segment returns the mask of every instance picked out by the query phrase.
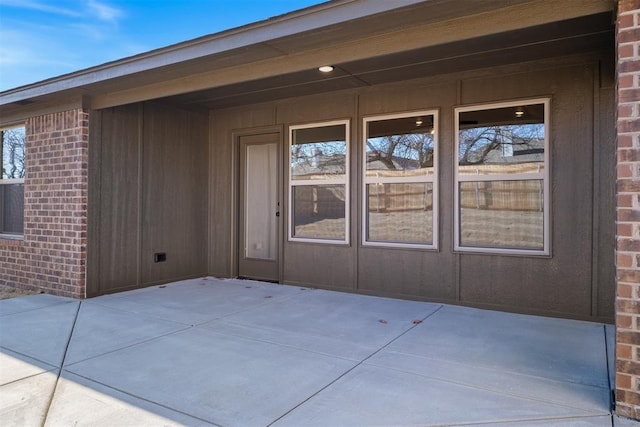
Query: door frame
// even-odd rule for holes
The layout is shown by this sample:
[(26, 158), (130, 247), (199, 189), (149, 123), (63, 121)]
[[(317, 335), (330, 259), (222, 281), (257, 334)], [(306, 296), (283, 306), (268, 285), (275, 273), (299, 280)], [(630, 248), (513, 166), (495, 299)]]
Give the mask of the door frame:
[(240, 141), (241, 137), (275, 133), (279, 134), (277, 160), (278, 158), (278, 169), (276, 179), (277, 197), (280, 208), (280, 214), (278, 218), (278, 235), (276, 238), (278, 281), (281, 284), (283, 275), (283, 262), (284, 216), (285, 218), (283, 195), (284, 175), (285, 165), (283, 161), (284, 133), (284, 129), (283, 125), (266, 126), (237, 129), (232, 130), (232, 155), (231, 210), (230, 248), (231, 252), (230, 263), (230, 272), (232, 277), (239, 277), (240, 238), (241, 236), (239, 225), (240, 221), (242, 199), (240, 199), (241, 147)]

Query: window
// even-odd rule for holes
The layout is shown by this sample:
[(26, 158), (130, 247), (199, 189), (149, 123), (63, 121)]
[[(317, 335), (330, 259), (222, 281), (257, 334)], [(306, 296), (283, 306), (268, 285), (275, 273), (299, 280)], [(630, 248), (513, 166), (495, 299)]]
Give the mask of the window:
[(0, 234), (5, 237), (18, 236), (23, 235), (24, 191), (25, 161), (25, 127), (13, 127), (11, 128), (0, 129), (0, 162), (2, 166), (2, 173), (0, 177)]
[(455, 249), (462, 251), (542, 255), (550, 254), (549, 214), (549, 99), (536, 99), (456, 109), (456, 145), (457, 161), (455, 169)]
[(363, 239), (363, 245), (433, 248), (437, 248), (437, 143), (437, 111), (421, 111), (403, 114), (364, 118), (364, 146)]
[(308, 125), (290, 127), (289, 166), (289, 204), (290, 208), (289, 229), (289, 240), (331, 243), (348, 243), (349, 194), (349, 121), (335, 121)]

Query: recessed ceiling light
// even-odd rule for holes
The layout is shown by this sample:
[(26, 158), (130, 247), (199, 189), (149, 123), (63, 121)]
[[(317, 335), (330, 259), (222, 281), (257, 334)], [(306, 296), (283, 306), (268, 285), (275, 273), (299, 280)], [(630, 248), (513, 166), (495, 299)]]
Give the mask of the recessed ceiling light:
[(325, 65), (318, 68), (318, 70), (324, 73), (328, 73), (334, 70), (334, 67), (329, 65)]
[(517, 107), (515, 112), (515, 116), (519, 118), (524, 116), (524, 111), (522, 107)]

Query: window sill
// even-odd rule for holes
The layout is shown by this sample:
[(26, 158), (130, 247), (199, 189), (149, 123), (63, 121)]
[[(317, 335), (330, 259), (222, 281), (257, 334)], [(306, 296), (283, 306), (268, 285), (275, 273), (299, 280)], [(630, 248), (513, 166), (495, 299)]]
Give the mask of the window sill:
[(7, 241), (13, 241), (20, 242), (24, 241), (24, 235), (22, 234), (4, 234), (0, 233), (0, 241), (4, 240)]
[(455, 247), (453, 252), (459, 254), (499, 256), (513, 256), (520, 257), (543, 258), (552, 258), (551, 251), (549, 250), (533, 250), (517, 249), (495, 248), (471, 247), (463, 246), (465, 247)]

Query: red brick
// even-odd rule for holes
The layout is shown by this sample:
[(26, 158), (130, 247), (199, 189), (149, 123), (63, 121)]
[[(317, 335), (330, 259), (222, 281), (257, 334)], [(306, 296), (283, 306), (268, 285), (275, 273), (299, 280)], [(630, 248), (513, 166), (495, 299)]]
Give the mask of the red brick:
[(619, 28), (628, 28), (634, 26), (634, 18), (633, 14), (622, 14), (635, 8), (633, 6), (629, 6), (622, 4), (625, 2), (620, 2), (619, 11), (620, 15), (617, 22)]
[(632, 298), (633, 293), (633, 289), (631, 285), (625, 284), (619, 284), (617, 288), (617, 296), (620, 298), (628, 298), (626, 299)]
[(625, 209), (622, 205), (617, 212), (617, 217), (618, 221), (627, 222), (640, 222), (640, 210), (636, 209)]
[[(619, 314), (624, 313), (637, 315), (640, 314), (640, 300), (624, 299), (618, 299), (616, 303), (616, 307)], [(627, 272), (632, 270), (622, 270), (618, 272), (619, 276), (622, 272), (628, 271)], [(640, 331), (638, 331), (639, 336), (640, 335)], [(635, 345), (640, 345), (639, 343)]]
[[(69, 197), (86, 199), (86, 161), (79, 162), (77, 155), (86, 160), (87, 119), (88, 115), (78, 109), (64, 112), (29, 118), (25, 124), (27, 139), (27, 175), (25, 179), (25, 197), (24, 240), (17, 248), (12, 241), (0, 240), (0, 271), (7, 271), (11, 274), (0, 274), (0, 284), (43, 291), (54, 294), (79, 298), (84, 295), (84, 269), (86, 254), (86, 205), (70, 203), (64, 208), (65, 201), (58, 203), (53, 202), (67, 196), (61, 193), (63, 186), (58, 178), (60, 171), (68, 171), (71, 187)], [(83, 149), (65, 147), (62, 136), (66, 134), (86, 143)], [(67, 245), (60, 245), (62, 235), (67, 241)], [(78, 216), (78, 210), (83, 210), (82, 214)]]
[(624, 374), (616, 374), (616, 378), (615, 382), (616, 388), (623, 389), (631, 389), (632, 387), (632, 376)]
[(622, 27), (618, 34), (618, 43), (621, 44), (625, 43), (634, 42), (640, 40), (640, 28), (636, 28)]
[[(630, 74), (626, 74), (618, 77), (618, 87), (621, 88), (633, 88), (634, 84), (634, 75)], [(626, 114), (623, 116), (628, 117)], [(620, 111), (619, 114), (620, 116)]]
[(619, 180), (617, 183), (617, 188), (619, 192), (640, 192), (640, 180), (638, 181), (624, 180)]
[(618, 106), (618, 117), (619, 119), (624, 118), (628, 118), (633, 117), (633, 106), (629, 104), (623, 104)]
[[(616, 228), (617, 236), (625, 238), (626, 237), (632, 237), (633, 228), (631, 224), (627, 224), (619, 223)], [(623, 250), (625, 249), (621, 249), (619, 250)]]
[(618, 328), (625, 329), (631, 329), (633, 325), (633, 320), (634, 320), (632, 316), (618, 314), (616, 318), (616, 325)]
[[(640, 132), (640, 118), (635, 118), (627, 120), (618, 120), (618, 128), (619, 132), (624, 133)], [(638, 153), (636, 152), (635, 157), (633, 157), (633, 161), (638, 161)], [(638, 150), (626, 150), (629, 151), (636, 151)], [(638, 98), (637, 101), (640, 102), (640, 98)], [(640, 95), (640, 91), (638, 91), (639, 96)]]
[(636, 405), (640, 406), (640, 393), (638, 393), (631, 391), (616, 389), (616, 399), (627, 404), (632, 405)]
[[(633, 57), (635, 53), (634, 45), (632, 44), (626, 44), (619, 46), (618, 51), (618, 53), (619, 57), (623, 59)], [(621, 87), (629, 87), (631, 86), (623, 85), (618, 86)]]
[(633, 351), (632, 352), (633, 347), (629, 345), (622, 344), (618, 344), (616, 347), (616, 356), (618, 360), (630, 360), (632, 359)]
[(617, 253), (616, 258), (616, 265), (618, 268), (623, 267), (625, 268), (632, 267), (634, 258), (633, 256), (627, 253)]
[(631, 164), (618, 164), (617, 167), (617, 177), (620, 178), (630, 178), (633, 176), (634, 168)]
[[(631, 332), (629, 331), (617, 331), (616, 336), (616, 341), (623, 344), (636, 345), (640, 345), (640, 331)], [(623, 367), (627, 369), (618, 369), (618, 372), (623, 371), (621, 372), (629, 373), (635, 375), (640, 375), (640, 364), (632, 364), (635, 362), (628, 362), (631, 364), (623, 365)], [(618, 364), (623, 363), (622, 361), (618, 360)]]
[[(640, 99), (640, 89), (623, 89), (618, 92), (619, 98), (619, 103), (625, 103), (638, 102)], [(628, 62), (619, 64), (619, 72), (628, 72), (624, 70), (635, 71), (638, 67), (637, 62)]]

